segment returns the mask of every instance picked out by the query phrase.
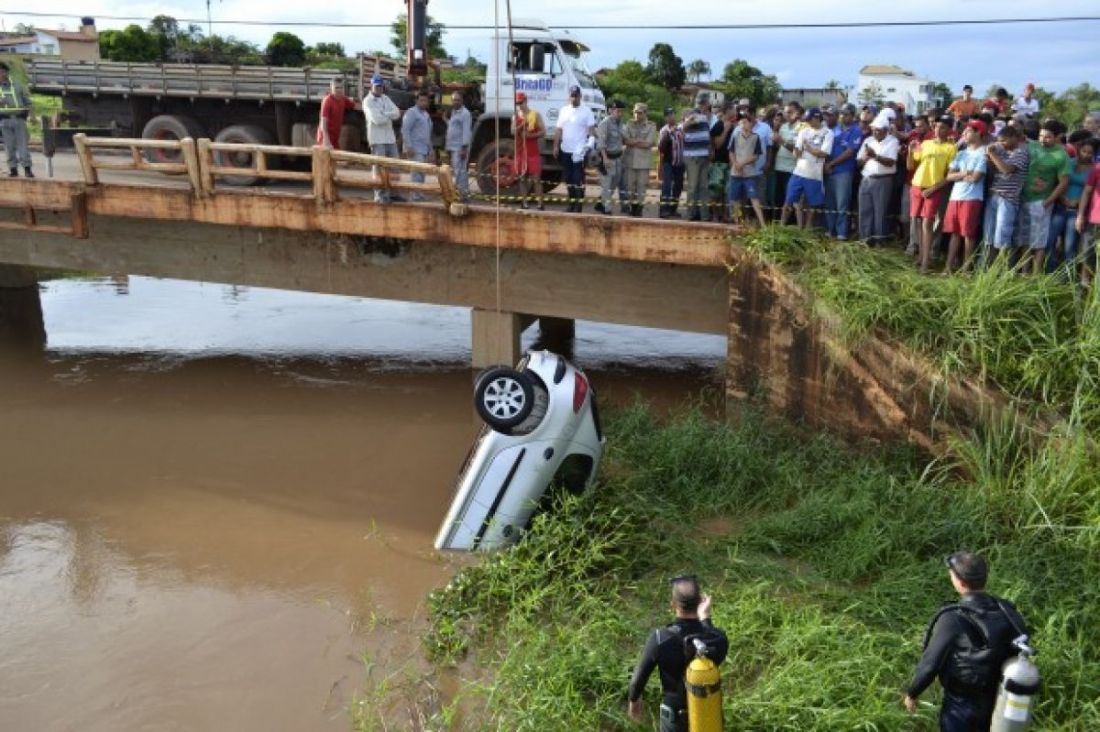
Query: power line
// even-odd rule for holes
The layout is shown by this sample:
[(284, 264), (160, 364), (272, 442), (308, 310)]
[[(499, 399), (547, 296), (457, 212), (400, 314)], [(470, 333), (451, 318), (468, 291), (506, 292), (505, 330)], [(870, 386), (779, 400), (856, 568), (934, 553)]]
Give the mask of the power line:
[[(1012, 24), (1040, 24), (1100, 21), (1100, 16), (1062, 16), (1058, 17), (1034, 18), (953, 19), (939, 20), (885, 21), (868, 21), (821, 23), (698, 24), (644, 25), (617, 25), (613, 24), (579, 25), (549, 25), (553, 29), (569, 30), (633, 31), (638, 30), (771, 30), (838, 29), (993, 25)], [(315, 21), (228, 20), (212, 20), (213, 25), (236, 26), (246, 25), (259, 26), (376, 29), (390, 29), (391, 23), (358, 23)], [(50, 13), (0, 10), (0, 14), (27, 17), (50, 18), (62, 18), (73, 17), (68, 13)], [(100, 20), (135, 22), (150, 21), (152, 17), (136, 16), (115, 16), (99, 15)], [(449, 30), (493, 30), (493, 25), (444, 25)], [(208, 18), (175, 18), (178, 23), (207, 24)]]

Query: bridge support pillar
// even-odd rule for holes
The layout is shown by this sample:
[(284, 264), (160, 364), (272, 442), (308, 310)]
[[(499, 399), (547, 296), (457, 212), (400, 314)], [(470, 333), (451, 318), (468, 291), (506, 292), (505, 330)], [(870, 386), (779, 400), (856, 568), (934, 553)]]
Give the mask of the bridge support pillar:
[(0, 264), (0, 346), (9, 345), (40, 350), (45, 346), (46, 336), (36, 272), (32, 268)]
[(568, 356), (572, 356), (573, 342), (575, 338), (575, 320), (571, 319), (539, 316), (539, 324), (538, 347), (547, 349)]
[(520, 339), (523, 328), (522, 318), (520, 314), (475, 308), (472, 311), (472, 344), (471, 351), (473, 368), (484, 368), (495, 365), (505, 365), (514, 366), (521, 356)]

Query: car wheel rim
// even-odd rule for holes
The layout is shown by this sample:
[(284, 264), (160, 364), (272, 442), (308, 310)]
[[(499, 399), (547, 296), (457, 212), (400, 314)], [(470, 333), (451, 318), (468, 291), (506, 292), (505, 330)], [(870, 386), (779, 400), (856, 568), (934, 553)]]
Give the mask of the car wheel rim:
[(483, 401), (487, 411), (495, 417), (501, 419), (510, 419), (518, 415), (524, 406), (526, 400), (522, 386), (513, 378), (498, 378), (489, 383), (485, 391)]

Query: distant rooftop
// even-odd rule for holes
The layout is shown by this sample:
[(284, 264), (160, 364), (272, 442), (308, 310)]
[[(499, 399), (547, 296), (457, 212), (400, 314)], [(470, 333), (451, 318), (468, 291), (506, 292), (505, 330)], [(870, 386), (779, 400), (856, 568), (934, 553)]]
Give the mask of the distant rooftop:
[(861, 68), (859, 73), (865, 75), (896, 75), (905, 76), (913, 78), (919, 78), (914, 72), (895, 65), (887, 64), (871, 64)]

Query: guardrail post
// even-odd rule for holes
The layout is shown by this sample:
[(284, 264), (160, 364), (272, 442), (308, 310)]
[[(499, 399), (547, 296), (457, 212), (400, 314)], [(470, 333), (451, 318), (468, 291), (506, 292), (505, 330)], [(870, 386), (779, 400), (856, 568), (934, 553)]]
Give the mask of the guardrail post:
[(335, 165), (329, 150), (323, 146), (315, 145), (312, 149), (312, 178), (314, 195), (319, 203), (332, 203), (336, 201), (335, 172)]
[(82, 191), (71, 196), (71, 219), (72, 237), (79, 239), (85, 239), (89, 238), (89, 231), (87, 213), (87, 194)]
[(199, 161), (195, 139), (186, 137), (180, 140), (181, 146), (182, 156), (187, 169), (187, 174), (193, 190), (194, 194), (199, 197), (204, 197), (204, 190), (202, 185)]
[(84, 133), (78, 133), (73, 136), (74, 146), (76, 152), (83, 172), (84, 180), (87, 185), (98, 185), (99, 181), (91, 150), (88, 146), (86, 141), (87, 137)]
[(202, 195), (208, 197), (214, 195), (215, 187), (214, 177), (212, 172), (213, 160), (211, 146), (211, 140), (208, 138), (200, 138), (197, 143), (197, 160), (199, 175), (199, 189)]

